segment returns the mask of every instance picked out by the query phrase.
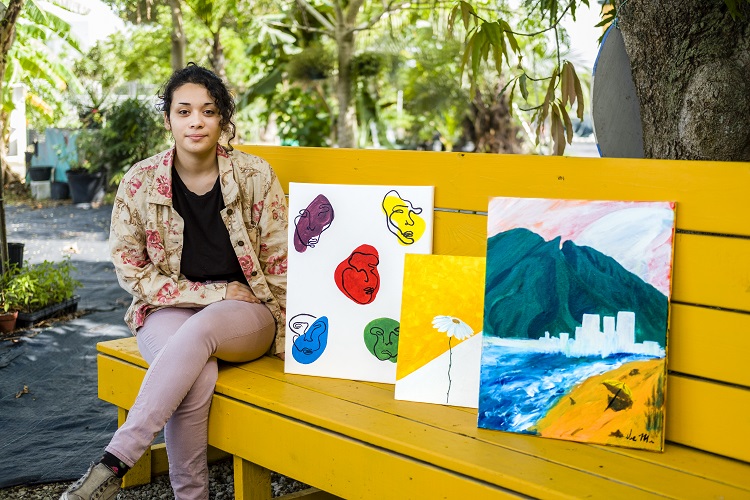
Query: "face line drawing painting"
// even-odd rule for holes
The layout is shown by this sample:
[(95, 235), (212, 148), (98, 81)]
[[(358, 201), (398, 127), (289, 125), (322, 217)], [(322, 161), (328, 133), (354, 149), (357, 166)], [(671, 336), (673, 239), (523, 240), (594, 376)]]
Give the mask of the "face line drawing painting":
[(491, 199), (488, 212), (488, 240), (478, 423), (479, 427), (575, 441), (630, 447), (656, 451), (663, 450), (666, 383), (666, 349), (675, 211), (674, 202), (635, 202), (501, 198)]
[[(288, 233), (289, 241), (296, 244), (289, 254), (287, 281), (287, 330), (285, 372), (290, 373), (386, 383), (394, 383), (400, 343), (400, 321), (404, 260), (406, 253), (429, 254), (432, 250), (432, 221), (434, 210), (434, 188), (429, 186), (377, 186), (289, 183), (289, 212), (299, 214)], [(405, 244), (394, 235), (396, 229), (385, 224), (384, 201), (393, 211), (393, 224), (402, 224), (403, 234), (412, 238), (411, 244)]]
[(422, 208), (413, 206), (412, 202), (404, 198), (395, 190), (390, 190), (383, 199), (382, 207), (387, 219), (387, 227), (390, 232), (396, 236), (401, 244), (406, 245), (411, 245), (421, 238), (424, 228), (424, 220), (418, 215), (422, 213)]
[(327, 344), (328, 332), (328, 319), (325, 315), (318, 318), (309, 314), (302, 313), (294, 316), (288, 322), (288, 326), (293, 335), (292, 340), (292, 355), (296, 361), (305, 364), (311, 363), (318, 359), (324, 352)]
[(380, 262), (378, 251), (371, 245), (364, 244), (358, 246), (348, 257), (337, 266), (334, 277), (337, 286), (342, 293), (357, 304), (365, 305), (375, 300), (380, 287), (380, 278), (377, 267)]
[(320, 194), (312, 200), (306, 208), (301, 210), (294, 220), (294, 236), (293, 243), (294, 247), (297, 252), (304, 252), (309, 248), (314, 248), (323, 232), (331, 226), (334, 218), (334, 210), (328, 199), (324, 195)]
[(476, 408), (478, 403), (485, 262), (485, 258), (439, 255), (406, 255), (405, 272), (395, 398), (401, 400)]
[(371, 321), (366, 325), (364, 333), (365, 341), (369, 351), (378, 359), (382, 361), (389, 361), (393, 363), (397, 363), (398, 355), (399, 333), (400, 325), (398, 321), (391, 318), (378, 318)]

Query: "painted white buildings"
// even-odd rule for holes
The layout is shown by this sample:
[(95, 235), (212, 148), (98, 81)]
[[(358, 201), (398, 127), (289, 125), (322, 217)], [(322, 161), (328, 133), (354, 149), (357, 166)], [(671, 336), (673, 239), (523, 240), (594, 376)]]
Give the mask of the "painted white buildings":
[(604, 358), (614, 354), (638, 354), (656, 357), (665, 357), (665, 351), (657, 342), (647, 341), (640, 343), (635, 343), (635, 312), (619, 311), (616, 317), (606, 316), (602, 319), (598, 314), (583, 314), (582, 325), (576, 328), (575, 337), (571, 339), (568, 332), (560, 332), (559, 337), (551, 336), (549, 332), (545, 332), (545, 336), (537, 340), (528, 340), (495, 338), (491, 340), (493, 345), (512, 347), (534, 352), (562, 353), (569, 357), (600, 356)]

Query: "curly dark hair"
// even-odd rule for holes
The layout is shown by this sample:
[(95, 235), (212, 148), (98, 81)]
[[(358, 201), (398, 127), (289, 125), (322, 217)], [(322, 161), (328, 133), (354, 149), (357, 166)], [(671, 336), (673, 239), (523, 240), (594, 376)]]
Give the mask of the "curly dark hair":
[(231, 141), (236, 135), (236, 126), (232, 120), (235, 110), (235, 102), (229, 90), (223, 81), (211, 71), (190, 61), (185, 68), (175, 71), (159, 91), (158, 97), (160, 101), (157, 105), (158, 109), (166, 114), (168, 119), (174, 93), (182, 85), (190, 83), (200, 85), (206, 88), (209, 94), (213, 98), (221, 116), (220, 124), (223, 132), (227, 135), (227, 150), (232, 151)]

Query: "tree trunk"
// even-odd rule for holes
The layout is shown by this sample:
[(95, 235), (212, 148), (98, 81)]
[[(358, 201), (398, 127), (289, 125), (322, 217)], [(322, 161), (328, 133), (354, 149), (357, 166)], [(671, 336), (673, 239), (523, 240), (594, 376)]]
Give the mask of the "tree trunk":
[(183, 19), (180, 0), (169, 0), (169, 4), (171, 11), (172, 20), (171, 41), (171, 59), (172, 69), (176, 71), (185, 67), (186, 39), (183, 23)]
[(338, 49), (338, 77), (336, 83), (336, 92), (339, 110), (337, 124), (337, 143), (340, 148), (355, 148), (355, 142), (356, 110), (352, 102), (352, 86), (351, 63), (354, 53), (354, 33), (341, 21), (337, 27), (336, 38)]
[(522, 152), (519, 130), (511, 115), (506, 95), (499, 92), (499, 87), (492, 92), (488, 92), (486, 97), (478, 91), (471, 104), (471, 119), (472, 131), (471, 138), (475, 145), (475, 152), (502, 154), (518, 154)]
[(213, 69), (214, 73), (224, 81), (226, 81), (225, 59), (220, 37), (220, 29), (213, 33), (212, 50), (210, 57), (210, 63)]
[(640, 105), (645, 157), (652, 158), (738, 161), (750, 161), (750, 21), (750, 8), (742, 2), (745, 19), (734, 21), (729, 14), (725, 2), (718, 0), (667, 0), (663, 1), (620, 2), (619, 23), (630, 60), (634, 82)]
[[(3, 86), (8, 54), (13, 42), (15, 33), (15, 24), (23, 7), (24, 0), (10, 0), (2, 15), (0, 22), (0, 95), (3, 95)], [(5, 171), (7, 167), (5, 159), (6, 155), (6, 145), (2, 131), (5, 130), (5, 121), (0, 122), (0, 273), (4, 272), (5, 263), (8, 261), (7, 230), (5, 217), (4, 200)], [(0, 3), (0, 8), (4, 5)]]

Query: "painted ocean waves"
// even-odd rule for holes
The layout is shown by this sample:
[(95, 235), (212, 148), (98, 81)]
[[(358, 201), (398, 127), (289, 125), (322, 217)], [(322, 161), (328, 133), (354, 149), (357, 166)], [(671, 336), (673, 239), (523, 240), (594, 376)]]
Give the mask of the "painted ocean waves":
[(478, 425), (482, 427), (570, 440), (662, 450), (664, 437), (663, 427), (666, 362), (666, 340), (674, 210), (673, 203), (601, 202), (496, 198), (490, 202)]

